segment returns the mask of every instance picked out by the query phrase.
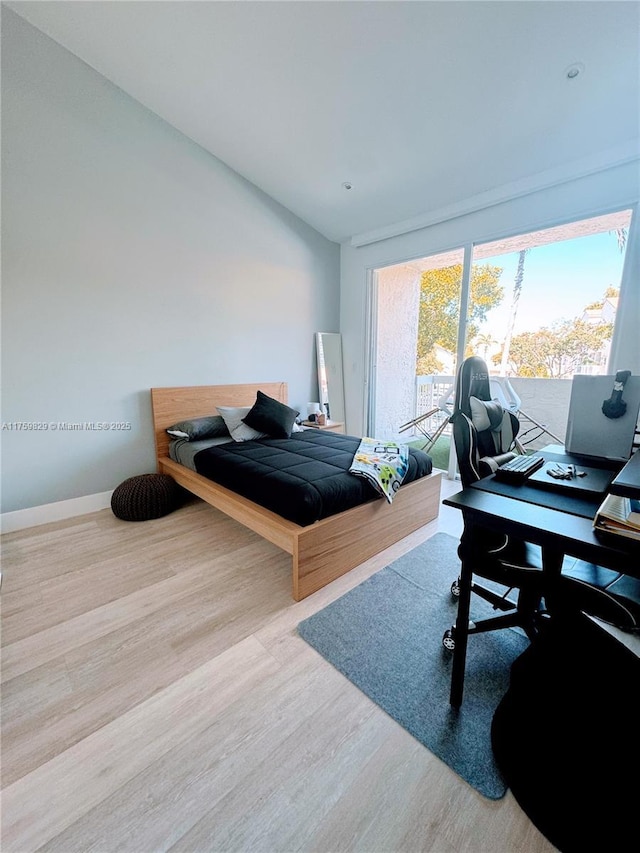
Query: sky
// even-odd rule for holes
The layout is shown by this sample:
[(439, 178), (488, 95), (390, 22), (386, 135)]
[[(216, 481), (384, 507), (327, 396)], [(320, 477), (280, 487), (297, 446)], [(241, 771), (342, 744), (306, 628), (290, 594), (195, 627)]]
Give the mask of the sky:
[[(523, 287), (518, 305), (514, 334), (549, 326), (556, 320), (571, 320), (580, 315), (588, 304), (601, 299), (609, 285), (619, 289), (625, 253), (620, 251), (615, 234), (607, 232), (533, 248), (525, 256)], [(503, 267), (500, 283), (506, 291), (501, 305), (490, 312), (480, 330), (480, 334), (490, 334), (498, 340), (503, 340), (511, 307), (511, 300), (518, 259), (518, 252), (484, 259), (480, 262)]]

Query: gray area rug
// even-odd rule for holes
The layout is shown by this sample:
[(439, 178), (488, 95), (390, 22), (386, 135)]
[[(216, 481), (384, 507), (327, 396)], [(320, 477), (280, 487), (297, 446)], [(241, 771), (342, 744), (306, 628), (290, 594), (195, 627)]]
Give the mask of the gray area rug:
[[(452, 655), (442, 647), (443, 632), (455, 622), (456, 604), (450, 593), (450, 585), (457, 578), (460, 565), (457, 555), (458, 539), (440, 532), (316, 614), (300, 623), (297, 630), (304, 640), (403, 727), (485, 797), (499, 800), (506, 792), (506, 785), (494, 761), (489, 735), (493, 713), (509, 684), (510, 665), (529, 643), (518, 630), (502, 629), (469, 638), (463, 705), (457, 712), (449, 704)], [(495, 614), (486, 602), (472, 595), (472, 618)]]

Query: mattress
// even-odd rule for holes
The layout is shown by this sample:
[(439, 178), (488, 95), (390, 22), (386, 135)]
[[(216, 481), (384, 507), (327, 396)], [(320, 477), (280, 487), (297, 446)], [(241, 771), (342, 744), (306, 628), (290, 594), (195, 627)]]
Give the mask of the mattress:
[(192, 470), (196, 471), (195, 461), (194, 460), (197, 453), (205, 449), (223, 444), (233, 443), (233, 439), (229, 436), (210, 439), (204, 439), (193, 441), (189, 441), (185, 439), (175, 439), (170, 442), (169, 451), (169, 455), (171, 459)]
[[(371, 483), (348, 472), (361, 438), (318, 430), (307, 430), (287, 439), (266, 438), (244, 442), (227, 442), (190, 452), (196, 472), (295, 523), (304, 526), (372, 500), (381, 500)], [(432, 473), (432, 460), (425, 452), (410, 448), (409, 468), (402, 485)]]

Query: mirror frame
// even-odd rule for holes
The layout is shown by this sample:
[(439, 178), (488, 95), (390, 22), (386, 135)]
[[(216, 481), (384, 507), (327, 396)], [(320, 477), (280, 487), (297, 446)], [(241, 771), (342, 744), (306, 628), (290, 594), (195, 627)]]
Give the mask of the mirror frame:
[(335, 333), (317, 332), (316, 336), (316, 348), (319, 398), (322, 410), (326, 413), (328, 403), (329, 420), (345, 424), (345, 406), (344, 381), (341, 334)]

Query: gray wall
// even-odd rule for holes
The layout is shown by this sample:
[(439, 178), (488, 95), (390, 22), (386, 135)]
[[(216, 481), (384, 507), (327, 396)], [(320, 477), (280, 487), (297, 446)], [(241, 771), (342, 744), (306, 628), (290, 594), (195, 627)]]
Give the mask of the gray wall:
[(339, 327), (339, 248), (67, 52), (5, 8), (2, 13), (3, 248), (2, 422), (131, 422), (131, 431), (3, 430), (2, 435), (2, 512), (109, 490), (132, 474), (155, 470), (149, 400), (149, 387), (287, 380), (290, 403), (301, 406), (317, 396), (314, 331)]

